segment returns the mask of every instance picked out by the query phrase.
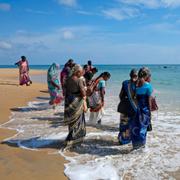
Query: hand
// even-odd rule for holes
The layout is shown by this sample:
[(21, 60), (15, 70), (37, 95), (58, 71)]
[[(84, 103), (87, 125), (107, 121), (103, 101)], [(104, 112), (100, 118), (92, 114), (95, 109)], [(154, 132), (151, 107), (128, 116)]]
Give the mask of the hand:
[(57, 89), (60, 90), (60, 86), (57, 86)]

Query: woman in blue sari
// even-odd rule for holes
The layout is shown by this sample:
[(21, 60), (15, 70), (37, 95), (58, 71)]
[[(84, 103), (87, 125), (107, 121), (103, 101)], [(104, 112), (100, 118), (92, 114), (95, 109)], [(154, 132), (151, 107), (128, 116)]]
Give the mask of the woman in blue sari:
[(135, 97), (136, 84), (138, 76), (138, 72), (136, 69), (132, 69), (130, 73), (130, 80), (127, 80), (123, 81), (121, 90), (119, 95), (120, 101), (120, 106), (125, 106), (123, 107), (119, 107), (118, 111), (120, 112), (120, 121), (118, 138), (120, 145), (122, 145), (127, 144), (131, 142), (131, 138), (130, 123), (133, 116), (135, 115), (137, 107), (137, 103)]
[(136, 96), (138, 104), (137, 108), (137, 112), (135, 117), (131, 119), (131, 124), (130, 122), (131, 128), (131, 137), (133, 148), (133, 149), (137, 149), (141, 147), (145, 147), (146, 141), (147, 130), (150, 123), (151, 117), (151, 101), (152, 87), (150, 83), (149, 84), (148, 79), (150, 76), (150, 72), (148, 68), (141, 68), (138, 73), (138, 84), (136, 90)]
[(59, 72), (59, 65), (54, 63), (49, 67), (47, 75), (48, 90), (50, 95), (50, 99), (49, 104), (51, 105), (55, 105), (59, 104), (62, 100), (63, 99), (61, 94), (60, 93), (60, 89)]

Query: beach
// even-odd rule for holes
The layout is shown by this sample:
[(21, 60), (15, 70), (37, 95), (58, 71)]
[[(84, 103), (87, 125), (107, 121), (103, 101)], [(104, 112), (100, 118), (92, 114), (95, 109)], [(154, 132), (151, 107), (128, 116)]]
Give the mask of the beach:
[[(87, 131), (85, 139), (81, 146), (76, 147), (67, 152), (60, 149), (68, 132), (67, 127), (63, 125), (63, 113), (64, 107), (63, 103), (54, 109), (48, 104), (49, 96), (47, 93), (47, 85), (39, 82), (45, 82), (47, 68), (45, 65), (44, 70), (31, 70), (29, 75), (34, 75), (34, 79), (40, 83), (33, 82), (32, 86), (26, 87), (22, 87), (18, 86), (18, 69), (0, 69), (0, 84), (1, 98), (0, 107), (1, 125), (0, 132), (1, 138), (0, 151), (1, 149), (0, 162), (0, 171), (2, 179), (12, 179), (12, 177), (18, 179), (67, 179), (66, 176), (70, 179), (75, 180), (85, 180), (109, 179), (114, 180), (122, 178), (123, 180), (130, 179), (154, 180), (159, 179), (180, 179), (180, 135), (179, 130), (180, 108), (179, 81), (178, 76), (180, 66), (169, 66), (167, 70), (160, 66), (150, 66), (152, 73), (152, 81), (159, 108), (158, 112), (152, 112), (152, 119), (153, 131), (148, 133), (146, 148), (131, 152), (132, 144), (121, 146), (118, 143), (117, 136), (119, 132), (119, 113), (117, 113), (118, 95), (122, 81), (128, 78), (129, 70), (135, 66), (127, 66), (103, 65), (98, 67), (99, 71), (109, 71), (113, 77), (107, 83), (105, 102), (105, 110), (101, 125), (93, 125), (88, 122), (89, 113), (86, 113)], [(139, 69), (139, 66), (134, 67)]]
[[(18, 132), (14, 130), (9, 130), (4, 128), (0, 128), (0, 142), (1, 140), (0, 149), (0, 179), (4, 180), (8, 180), (12, 179), (16, 180), (25, 179), (35, 179), (33, 180), (40, 179), (68, 179), (64, 175), (64, 165), (65, 161), (64, 158), (59, 155), (55, 154), (48, 155), (49, 150), (45, 149), (40, 151), (32, 151), (20, 148), (15, 145), (11, 146), (2, 143), (4, 139), (14, 136)], [(29, 101), (33, 101), (37, 96), (41, 97), (48, 96), (46, 92), (47, 88), (46, 84), (32, 82), (34, 83), (30, 86), (26, 87), (27, 86), (18, 86), (18, 69), (0, 69), (0, 100), (1, 98), (0, 105), (0, 124), (5, 123), (10, 120), (11, 112), (12, 108), (17, 108), (22, 106), (26, 106)], [(30, 70), (30, 75), (46, 74), (46, 71)]]

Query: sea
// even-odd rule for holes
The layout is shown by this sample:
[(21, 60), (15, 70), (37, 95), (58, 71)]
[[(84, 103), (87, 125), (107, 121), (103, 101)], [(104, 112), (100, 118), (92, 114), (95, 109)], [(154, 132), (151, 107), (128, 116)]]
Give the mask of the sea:
[[(10, 121), (0, 126), (1, 128), (16, 129), (18, 134), (3, 141), (8, 144), (15, 144), (21, 148), (40, 151), (44, 149), (53, 149), (53, 153), (64, 156), (68, 163), (66, 163), (64, 173), (69, 179), (76, 180), (114, 180), (125, 179), (146, 180), (169, 179), (175, 179), (174, 174), (180, 171), (180, 65), (160, 64), (162, 65), (94, 65), (98, 70), (98, 75), (104, 71), (110, 72), (111, 77), (106, 86), (104, 115), (101, 125), (93, 125), (88, 122), (89, 113), (86, 113), (87, 133), (84, 142), (79, 146), (73, 148), (68, 152), (61, 149), (63, 142), (66, 137), (69, 129), (63, 125), (63, 117), (64, 105), (63, 103), (54, 109), (48, 104), (49, 97), (37, 97), (36, 101), (30, 102), (25, 107), (21, 107), (11, 113)], [(145, 66), (151, 70), (152, 78), (153, 96), (155, 96), (159, 107), (158, 111), (152, 113), (152, 131), (147, 134), (147, 143), (145, 148), (131, 152), (132, 146), (130, 145), (120, 146), (117, 141), (120, 115), (117, 111), (117, 106), (119, 102), (118, 96), (120, 91), (122, 82), (129, 78), (129, 73), (132, 68), (138, 69)], [(33, 81), (46, 83), (46, 76), (31, 76)], [(29, 68), (34, 69), (47, 70), (50, 65), (33, 65)], [(0, 68), (13, 68), (13, 66), (2, 66), (1, 64)]]

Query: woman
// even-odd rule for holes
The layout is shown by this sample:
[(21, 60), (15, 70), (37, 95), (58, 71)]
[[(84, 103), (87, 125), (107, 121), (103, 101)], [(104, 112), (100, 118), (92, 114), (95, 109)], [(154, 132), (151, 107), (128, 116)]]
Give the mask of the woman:
[(138, 72), (136, 69), (132, 69), (130, 73), (130, 80), (127, 80), (122, 83), (122, 87), (119, 95), (120, 99), (120, 103), (119, 106), (124, 106), (124, 108), (118, 107), (118, 111), (122, 114), (120, 114), (120, 118), (119, 133), (118, 138), (120, 145), (122, 145), (127, 144), (131, 142), (131, 137), (130, 124), (131, 118), (135, 115), (136, 111), (137, 107), (136, 109), (137, 103), (135, 97), (136, 84), (138, 76)]
[(61, 95), (60, 94), (60, 88), (59, 73), (59, 65), (54, 63), (49, 67), (47, 75), (47, 78), (48, 88), (50, 96), (50, 99), (49, 104), (51, 105), (55, 105), (59, 104), (62, 100), (63, 99)]
[(141, 147), (145, 147), (146, 141), (147, 130), (151, 119), (151, 102), (152, 87), (151, 85), (148, 81), (150, 76), (150, 72), (148, 68), (141, 68), (138, 73), (138, 85), (136, 89), (136, 96), (138, 103), (136, 116), (132, 119), (131, 124), (131, 136), (133, 147), (133, 149), (137, 149)]
[(32, 82), (30, 79), (29, 74), (29, 67), (28, 62), (25, 56), (21, 56), (21, 60), (15, 63), (15, 65), (18, 65), (19, 69), (19, 84), (22, 85), (26, 84), (26, 86), (28, 86), (33, 83)]
[(84, 113), (87, 109), (85, 105), (86, 101), (86, 91), (85, 87), (84, 80), (82, 77), (83, 73), (83, 68), (79, 65), (75, 65), (72, 70), (72, 76), (67, 79), (65, 85), (65, 107), (64, 118), (65, 124), (67, 124), (69, 129), (69, 133), (66, 139), (66, 145), (70, 146), (77, 143), (82, 142), (83, 139), (86, 134), (85, 117)]
[(96, 77), (95, 84), (96, 82), (96, 87), (93, 92), (91, 96), (88, 98), (88, 102), (90, 109), (90, 114), (89, 121), (94, 124), (99, 123), (97, 124), (101, 124), (101, 120), (103, 116), (104, 99), (105, 93), (105, 89), (106, 81), (110, 79), (111, 76), (109, 72), (103, 72), (97, 79)]
[(64, 94), (64, 85), (67, 78), (71, 76), (71, 72), (73, 67), (75, 64), (73, 59), (69, 59), (65, 65), (64, 66), (63, 70), (61, 71), (60, 78), (61, 83), (63, 92), (63, 96)]

